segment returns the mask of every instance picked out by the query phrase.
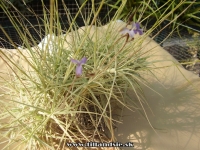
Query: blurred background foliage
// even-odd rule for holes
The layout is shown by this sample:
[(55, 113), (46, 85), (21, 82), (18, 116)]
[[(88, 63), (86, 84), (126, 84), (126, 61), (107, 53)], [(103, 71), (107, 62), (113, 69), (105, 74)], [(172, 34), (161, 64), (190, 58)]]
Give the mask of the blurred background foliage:
[[(166, 21), (172, 21), (171, 25), (172, 29), (177, 28), (181, 26), (187, 27), (188, 31), (191, 28), (196, 28), (194, 29), (200, 30), (200, 1), (198, 0), (105, 0), (105, 5), (107, 5), (111, 10), (112, 11), (117, 11), (120, 6), (122, 2), (126, 4), (123, 10), (119, 19), (126, 20), (127, 20), (130, 15), (134, 12), (135, 12), (132, 19), (135, 21), (139, 21), (145, 23), (153, 24), (156, 20), (159, 20), (164, 16), (170, 12), (173, 11), (173, 13), (169, 14)], [(15, 6), (22, 14), (26, 14), (27, 12), (27, 6), (32, 3), (36, 2), (38, 0), (8, 0), (9, 2), (7, 5), (8, 8), (11, 8), (11, 5)], [(82, 4), (86, 1), (86, 0), (73, 0), (75, 1), (81, 5)], [(101, 3), (102, 0), (87, 0), (89, 2)], [(189, 9), (185, 9), (189, 6), (190, 5)], [(60, 1), (62, 4), (62, 0), (57, 0)], [(107, 15), (105, 12), (105, 16)]]
[[(159, 19), (163, 14), (167, 14), (172, 10), (174, 10), (174, 12), (168, 16), (168, 21), (174, 20), (174, 24), (172, 25), (179, 24), (191, 26), (195, 26), (200, 28), (200, 1), (198, 0), (167, 0), (169, 1), (163, 0), (106, 0), (105, 4), (112, 8), (113, 10), (117, 10), (122, 2), (126, 2), (125, 6), (122, 13), (120, 17), (120, 19), (124, 19), (128, 17), (133, 12), (137, 10), (136, 14), (132, 17), (137, 18), (138, 18), (142, 20), (144, 19), (146, 20), (147, 19), (151, 21), (157, 19)], [(26, 4), (30, 3), (31, 2), (38, 1), (36, 0), (8, 0), (9, 2), (7, 5), (8, 8), (10, 8), (12, 4), (14, 6), (22, 13), (26, 13)], [(177, 19), (175, 19), (179, 14), (183, 12), (184, 10), (185, 12)], [(77, 0), (77, 1), (80, 4), (87, 0)], [(190, 5), (191, 3), (191, 7), (189, 9), (185, 10), (188, 5)], [(99, 3), (102, 1), (100, 0), (96, 0), (95, 3)], [(179, 5), (178, 9), (175, 7)]]
[(22, 14), (26, 12), (27, 8), (26, 9), (26, 4), (27, 4), (33, 1), (34, 0), (7, 0), (10, 2), (6, 3), (8, 9), (12, 8), (12, 6), (15, 6)]
[[(147, 0), (118, 0), (116, 1), (112, 0), (108, 0), (106, 3), (113, 9), (117, 10), (122, 2), (126, 1), (126, 4), (120, 17), (120, 19), (126, 19), (135, 11), (136, 11), (133, 17), (133, 21), (136, 17), (137, 18), (141, 19), (139, 21), (153, 21), (157, 20), (163, 16), (174, 10), (173, 13), (172, 13), (168, 16), (167, 21), (171, 21), (174, 20), (172, 24), (171, 24), (173, 28), (174, 28), (180, 25), (181, 26), (186, 26), (198, 28), (199, 31), (200, 29), (200, 1), (198, 0)], [(191, 5), (189, 9), (185, 9), (190, 5)], [(181, 16), (177, 18), (177, 19), (175, 18), (179, 15)], [(182, 14), (180, 13), (185, 12)], [(115, 2), (114, 4), (112, 3)], [(146, 9), (145, 11), (143, 10)]]

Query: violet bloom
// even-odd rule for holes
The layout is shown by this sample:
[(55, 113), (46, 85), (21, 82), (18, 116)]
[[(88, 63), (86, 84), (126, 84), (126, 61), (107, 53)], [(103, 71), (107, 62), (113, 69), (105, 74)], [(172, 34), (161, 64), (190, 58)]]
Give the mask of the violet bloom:
[(129, 36), (132, 40), (133, 39), (135, 34), (133, 30), (134, 29), (129, 29), (125, 27), (126, 28), (122, 28), (120, 32), (122, 35), (128, 35), (128, 38)]
[(140, 29), (140, 24), (138, 23), (133, 23), (132, 25), (133, 29), (135, 26), (135, 29), (133, 30), (135, 34), (139, 33), (139, 35), (142, 35), (143, 33), (143, 29)]
[(128, 35), (129, 38), (133, 39), (135, 34), (139, 33), (139, 35), (142, 35), (143, 33), (143, 31), (144, 30), (140, 29), (140, 24), (138, 23), (132, 23), (131, 26), (132, 24), (132, 28), (130, 29), (126, 27), (122, 28), (120, 31), (121, 34), (124, 35)]
[(71, 62), (77, 65), (76, 68), (76, 76), (81, 76), (82, 74), (82, 65), (86, 63), (87, 59), (88, 58), (84, 57), (80, 60), (81, 61), (77, 60), (71, 58)]

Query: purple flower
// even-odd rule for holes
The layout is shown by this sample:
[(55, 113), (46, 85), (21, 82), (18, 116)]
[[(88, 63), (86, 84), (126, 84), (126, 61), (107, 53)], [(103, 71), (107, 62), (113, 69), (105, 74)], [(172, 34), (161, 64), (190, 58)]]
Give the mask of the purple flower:
[(133, 39), (135, 34), (139, 33), (139, 35), (142, 35), (143, 34), (143, 30), (141, 29), (140, 28), (140, 24), (138, 23), (132, 23), (132, 25), (131, 23), (132, 27), (133, 28), (129, 29), (126, 27), (122, 28), (120, 31), (121, 34), (124, 35), (128, 35), (129, 38)]
[(138, 31), (139, 35), (142, 35), (143, 33), (143, 29), (140, 29), (140, 24), (138, 23), (133, 23), (132, 26), (133, 29), (135, 27), (134, 32), (136, 35)]
[(120, 32), (122, 35), (126, 35), (126, 34), (132, 39), (133, 39), (135, 34), (133, 30), (134, 29), (129, 29), (125, 27), (126, 28), (122, 28)]
[(71, 58), (71, 62), (77, 65), (76, 68), (76, 76), (81, 76), (82, 72), (82, 65), (86, 63), (87, 59), (88, 58), (84, 57), (80, 60), (81, 61), (77, 60)]

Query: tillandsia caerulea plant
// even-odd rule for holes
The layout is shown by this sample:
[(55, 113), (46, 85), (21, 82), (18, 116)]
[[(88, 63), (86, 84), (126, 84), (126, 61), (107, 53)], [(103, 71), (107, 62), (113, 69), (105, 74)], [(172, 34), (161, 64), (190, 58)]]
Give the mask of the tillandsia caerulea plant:
[[(146, 72), (153, 72), (150, 67), (154, 62), (147, 60), (151, 55), (144, 53), (143, 36), (136, 38), (136, 34), (142, 35), (143, 31), (140, 27), (140, 23), (144, 25), (143, 16), (130, 19), (127, 25), (123, 23), (115, 23), (123, 10), (125, 1), (123, 0), (114, 18), (110, 20), (108, 24), (104, 26), (97, 20), (99, 12), (105, 4), (105, 0), (101, 1), (98, 6), (91, 1), (93, 7), (89, 18), (83, 18), (85, 23), (85, 27), (78, 28), (76, 21), (78, 16), (83, 16), (82, 11), (88, 0), (84, 1), (76, 16), (70, 14), (63, 0), (63, 5), (66, 9), (67, 21), (70, 27), (62, 29), (60, 16), (57, 7), (58, 0), (51, 0), (50, 11), (45, 5), (43, 8), (45, 18), (37, 16), (38, 20), (41, 19), (45, 26), (45, 30), (50, 36), (46, 46), (39, 47), (35, 38), (29, 31), (27, 26), (34, 27), (30, 22), (13, 17), (11, 12), (6, 8), (8, 0), (0, 0), (0, 6), (8, 15), (26, 49), (21, 52), (17, 47), (13, 56), (19, 56), (20, 61), (10, 55), (11, 51), (4, 51), (0, 48), (1, 58), (6, 60), (3, 66), (8, 64), (6, 69), (10, 67), (13, 76), (13, 80), (7, 82), (7, 73), (0, 73), (0, 83), (8, 82), (2, 85), (0, 96), (0, 104), (1, 108), (0, 119), (0, 134), (1, 142), (4, 146), (0, 149), (27, 149), (31, 150), (42, 149), (58, 149), (62, 150), (66, 149), (66, 142), (80, 143), (92, 141), (102, 142), (115, 141), (116, 137), (114, 130), (115, 125), (122, 120), (113, 117), (116, 116), (121, 117), (121, 110), (125, 107), (134, 111), (137, 110), (144, 115), (145, 110), (142, 106), (145, 100), (144, 92), (141, 86), (148, 85), (143, 76)], [(146, 9), (138, 6), (139, 14), (143, 15)], [(157, 25), (168, 17), (163, 13), (161, 20), (156, 22)], [(128, 89), (134, 91), (134, 97), (127, 94)], [(9, 42), (16, 46), (12, 38), (8, 38)], [(31, 47), (30, 41), (35, 43), (35, 47)], [(52, 53), (48, 54), (49, 48), (53, 48)], [(74, 78), (74, 71), (77, 76), (82, 78)], [(53, 36), (54, 32), (57, 36), (54, 40)], [(154, 27), (145, 34), (152, 32)], [(140, 20), (134, 24), (133, 20)], [(73, 64), (77, 65), (75, 71)], [(25, 66), (29, 66), (30, 70), (25, 68)], [(147, 114), (144, 119), (148, 119)], [(14, 148), (10, 146), (16, 144)], [(138, 139), (139, 144), (142, 140)], [(64, 30), (66, 34), (62, 35)], [(39, 29), (33, 28), (37, 31)]]
[[(6, 137), (5, 142), (7, 142), (11, 134), (13, 141), (8, 144), (6, 148), (16, 141), (25, 144), (28, 149), (55, 149), (64, 149), (67, 141), (74, 142), (93, 141), (106, 142), (115, 140), (114, 130), (114, 125), (117, 121), (112, 117), (116, 110), (120, 110), (123, 106), (128, 107), (127, 103), (136, 104), (135, 100), (129, 99), (126, 101), (124, 96), (128, 87), (139, 93), (135, 95), (142, 95), (140, 88), (137, 82), (140, 82), (140, 71), (147, 66), (146, 57), (141, 56), (139, 52), (141, 48), (139, 43), (135, 36), (137, 34), (142, 35), (143, 31), (140, 27), (140, 22), (126, 24), (131, 26), (130, 29), (124, 23), (124, 27), (120, 32), (116, 22), (117, 18), (113, 18), (108, 25), (99, 28), (93, 25), (103, 26), (96, 20), (101, 8), (104, 4), (103, 0), (100, 4), (97, 12), (90, 11), (97, 17), (92, 20), (93, 24), (90, 26), (87, 25), (79, 30), (75, 22), (76, 18), (69, 19), (70, 27), (63, 30), (67, 30), (65, 35), (60, 35), (53, 39), (54, 32), (63, 33), (60, 24), (59, 19), (54, 19), (55, 15), (59, 18), (57, 10), (55, 1), (51, 0), (50, 11), (44, 6), (44, 13), (51, 12), (49, 21), (46, 17), (42, 18), (50, 38), (43, 42), (48, 43), (41, 47), (34, 41), (34, 37), (30, 37), (37, 46), (32, 48), (24, 32), (24, 28), (28, 30), (25, 23), (21, 23), (19, 19), (17, 22), (12, 22), (24, 43), (24, 47), (28, 48), (22, 52), (19, 52), (20, 58), (31, 58), (29, 59), (24, 59), (23, 63), (31, 66), (30, 72), (24, 68), (21, 64), (15, 63), (14, 60), (2, 52), (1, 54), (6, 56), (6, 63), (9, 62), (16, 68), (18, 75), (11, 83), (6, 92), (0, 94), (0, 101), (4, 109), (0, 115), (0, 121), (7, 125), (0, 128), (0, 137)], [(12, 105), (5, 103), (3, 95), (12, 95), (9, 99), (13, 102)], [(7, 3), (7, 0), (2, 0), (0, 6), (9, 14), (11, 13), (6, 8), (3, 2)], [(8, 116), (9, 120), (5, 122), (5, 116)], [(28, 57), (23, 53), (28, 51)], [(74, 78), (74, 71), (76, 76), (80, 78)], [(9, 20), (13, 21), (12, 15)], [(52, 54), (48, 53), (51, 48)], [(75, 63), (76, 70), (73, 69)]]

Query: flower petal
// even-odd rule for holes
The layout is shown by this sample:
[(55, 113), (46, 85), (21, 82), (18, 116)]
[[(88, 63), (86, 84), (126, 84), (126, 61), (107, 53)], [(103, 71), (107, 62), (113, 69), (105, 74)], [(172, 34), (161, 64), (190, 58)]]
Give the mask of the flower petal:
[(140, 31), (140, 24), (138, 23), (133, 24), (135, 25), (137, 31), (138, 28)]
[(85, 57), (83, 57), (80, 62), (80, 64), (85, 64), (87, 60), (87, 58)]
[(140, 36), (141, 35), (143, 34), (143, 30), (141, 29), (138, 31)]
[(134, 25), (135, 27), (134, 32), (135, 34), (139, 33), (139, 35), (142, 35), (143, 34), (143, 30), (141, 29), (140, 28), (140, 24), (139, 23), (135, 23)]
[(79, 64), (80, 62), (77, 60), (71, 58), (71, 62), (75, 64)]
[(82, 65), (78, 64), (80, 65), (77, 65), (76, 70), (76, 76), (81, 76), (82, 74)]
[(129, 36), (132, 40), (133, 39), (135, 34), (133, 30), (130, 30), (129, 32)]
[(138, 29), (134, 30), (134, 32), (136, 35), (138, 32), (140, 36), (141, 35), (143, 34), (143, 30), (141, 29)]

